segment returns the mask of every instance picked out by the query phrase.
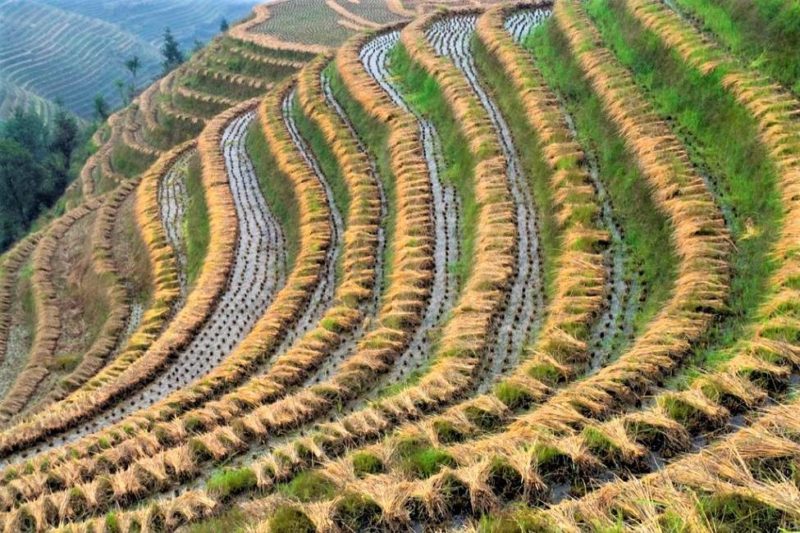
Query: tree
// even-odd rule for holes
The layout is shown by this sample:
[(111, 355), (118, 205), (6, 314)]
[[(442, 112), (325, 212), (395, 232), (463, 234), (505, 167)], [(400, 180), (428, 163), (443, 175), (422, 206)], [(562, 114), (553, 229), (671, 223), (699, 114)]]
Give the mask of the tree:
[(52, 150), (61, 155), (64, 159), (66, 168), (68, 168), (72, 153), (78, 145), (79, 128), (76, 119), (60, 108), (55, 115), (50, 145)]
[(2, 137), (14, 141), (38, 160), (43, 160), (46, 156), (48, 152), (49, 140), (49, 132), (47, 126), (41, 116), (32, 110), (26, 110), (18, 106), (13, 112), (10, 118), (3, 124), (2, 133)]
[(124, 64), (126, 68), (131, 74), (132, 79), (131, 84), (134, 88), (137, 86), (137, 73), (141, 66), (140, 58), (136, 54), (127, 60), (126, 60)]
[(222, 18), (220, 25), (220, 32), (227, 32), (229, 28), (229, 24), (226, 18)]
[[(70, 166), (78, 145), (85, 141), (75, 118), (62, 108), (58, 108), (50, 128), (36, 111), (16, 108), (8, 120), (0, 126), (0, 252), (25, 232), (35, 218), (57, 200), (77, 169)], [(105, 102), (100, 96), (98, 102), (104, 113), (108, 111)]]
[(38, 191), (40, 187), (47, 179), (47, 169), (37, 161), (31, 153), (17, 141), (8, 139), (0, 139), (0, 216), (4, 233), (0, 238), (0, 250), (23, 232), (38, 211), (39, 205)]
[(166, 73), (174, 69), (184, 61), (184, 57), (183, 53), (180, 49), (178, 44), (171, 32), (168, 26), (165, 30), (163, 38), (163, 43), (161, 49), (161, 53), (163, 57), (162, 66), (165, 73)]
[(116, 79), (114, 82), (117, 89), (119, 93), (122, 104), (125, 105), (128, 103), (128, 91), (126, 85), (124, 81), (120, 79)]
[(97, 94), (94, 99), (94, 104), (95, 114), (99, 120), (103, 121), (108, 118), (110, 113), (110, 109), (109, 105), (105, 99), (101, 94)]

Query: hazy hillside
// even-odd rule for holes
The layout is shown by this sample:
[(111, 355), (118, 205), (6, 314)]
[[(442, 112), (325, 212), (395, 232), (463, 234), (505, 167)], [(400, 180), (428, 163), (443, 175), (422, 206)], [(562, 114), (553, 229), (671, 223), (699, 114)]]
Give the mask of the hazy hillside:
[(4, 42), (0, 55), (0, 119), (7, 117), (11, 109), (18, 105), (34, 105), (45, 112), (53, 107), (38, 98), (52, 102), (61, 101), (65, 107), (83, 118), (92, 118), (94, 95), (101, 94), (113, 106), (120, 104), (121, 96), (114, 82), (121, 79), (126, 83), (133, 81), (123, 62), (134, 55), (139, 56), (142, 66), (136, 77), (136, 87), (145, 87), (161, 71), (159, 47), (164, 28), (170, 27), (184, 50), (189, 52), (196, 41), (206, 41), (218, 31), (222, 18), (233, 21), (246, 15), (254, 2), (250, 0), (231, 0), (227, 1), (197, 0), (90, 1), (86, 0), (8, 0), (0, 3), (0, 41)]

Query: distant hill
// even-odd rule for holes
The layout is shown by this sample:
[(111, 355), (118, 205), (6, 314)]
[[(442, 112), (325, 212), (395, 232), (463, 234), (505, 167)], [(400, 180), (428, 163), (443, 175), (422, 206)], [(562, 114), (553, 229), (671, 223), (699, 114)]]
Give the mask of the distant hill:
[(138, 88), (146, 86), (160, 73), (160, 41), (165, 28), (169, 26), (184, 51), (191, 51), (195, 41), (205, 42), (218, 32), (222, 18), (232, 21), (246, 16), (256, 2), (252, 0), (7, 0), (0, 3), (0, 40), (4, 43), (0, 52), (0, 121), (17, 105), (33, 106), (49, 117), (57, 100), (81, 118), (92, 118), (94, 96), (101, 93), (114, 107), (122, 101), (114, 81), (120, 79), (129, 82), (131, 78), (122, 63), (134, 54), (139, 56), (142, 66), (136, 80)]

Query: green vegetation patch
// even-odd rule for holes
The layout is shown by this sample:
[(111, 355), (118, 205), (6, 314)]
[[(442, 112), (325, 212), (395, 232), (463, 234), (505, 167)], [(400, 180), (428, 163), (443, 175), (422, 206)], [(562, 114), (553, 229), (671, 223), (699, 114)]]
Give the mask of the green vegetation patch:
[(294, 477), (291, 482), (279, 486), (278, 489), (284, 495), (295, 498), (300, 501), (305, 502), (331, 498), (336, 495), (336, 486), (329, 480), (321, 474), (315, 471), (305, 471)]
[[(623, 228), (626, 253), (625, 277), (629, 283), (638, 275), (643, 291), (633, 297), (641, 302), (634, 317), (634, 332), (639, 335), (670, 296), (676, 276), (677, 259), (672, 242), (672, 227), (662, 212), (656, 208), (650, 195), (649, 186), (613, 125), (604, 114), (602, 104), (585, 79), (570, 52), (569, 45), (554, 23), (546, 23), (535, 30), (525, 44), (531, 51), (547, 83), (561, 95), (568, 110), (574, 118), (579, 140), (585, 150), (594, 154), (598, 163), (599, 177), (606, 187), (614, 208), (614, 214)], [(612, 348), (612, 357), (621, 354), (630, 341), (621, 338)]]
[(707, 369), (731, 357), (735, 341), (745, 335), (747, 326), (753, 322), (760, 304), (768, 294), (768, 282), (777, 265), (770, 252), (778, 237), (782, 214), (781, 199), (776, 187), (777, 171), (760, 141), (758, 126), (747, 110), (738, 104), (721, 83), (721, 73), (705, 76), (689, 67), (677, 54), (666, 48), (656, 35), (642, 27), (628, 12), (620, 0), (605, 1), (591, 0), (586, 7), (607, 43), (624, 65), (630, 69), (657, 111), (670, 121), (674, 131), (681, 138), (697, 168), (707, 173), (716, 184), (718, 202), (726, 215), (736, 245), (730, 259), (732, 268), (731, 289), (728, 312), (720, 316), (693, 355), (692, 362), (697, 368), (688, 375), (695, 375), (701, 367)]
[(458, 466), (455, 459), (443, 449), (435, 447), (422, 439), (414, 438), (403, 438), (397, 442), (394, 458), (400, 470), (407, 475), (422, 479), (427, 478), (437, 473), (445, 466), (452, 467)]
[(210, 230), (207, 206), (203, 184), (201, 163), (198, 155), (192, 155), (187, 162), (185, 182), (187, 194), (187, 200), (183, 230), (187, 256), (187, 280), (190, 287), (194, 284), (201, 270), (208, 248), (210, 237)]
[(255, 472), (251, 469), (246, 467), (234, 469), (225, 468), (214, 472), (206, 484), (207, 490), (222, 499), (227, 499), (234, 495), (255, 489), (257, 485), (257, 480)]
[(721, 43), (735, 53), (747, 64), (762, 71), (792, 90), (795, 94), (800, 95), (800, 15), (800, 3), (790, 0), (675, 0), (676, 5), (682, 10), (699, 19), (703, 30), (713, 32)]

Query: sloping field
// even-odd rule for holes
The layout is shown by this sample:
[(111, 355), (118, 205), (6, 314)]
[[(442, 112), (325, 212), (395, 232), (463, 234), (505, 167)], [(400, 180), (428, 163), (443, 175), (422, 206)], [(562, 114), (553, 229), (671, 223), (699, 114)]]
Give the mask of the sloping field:
[[(769, 9), (792, 41), (792, 11), (779, 9), (782, 0), (758, 0), (752, 14), (734, 1), (574, 0), (436, 9), (422, 3), (298, 0), (258, 6), (252, 15), (146, 91), (95, 135), (99, 148), (72, 191), (72, 209), (0, 257), (0, 523), (5, 531), (176, 531), (354, 532), (407, 531), (791, 531), (800, 528), (800, 420), (796, 406), (800, 344), (798, 313), (800, 107), (789, 78), (773, 78), (779, 45), (757, 44), (772, 53), (753, 61), (750, 23)], [(724, 25), (701, 21), (712, 7), (731, 16)]]

